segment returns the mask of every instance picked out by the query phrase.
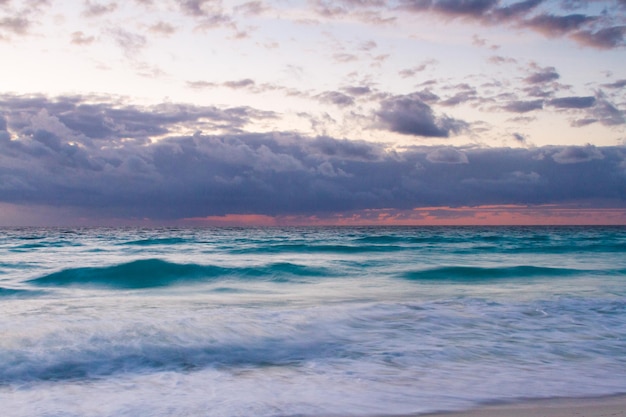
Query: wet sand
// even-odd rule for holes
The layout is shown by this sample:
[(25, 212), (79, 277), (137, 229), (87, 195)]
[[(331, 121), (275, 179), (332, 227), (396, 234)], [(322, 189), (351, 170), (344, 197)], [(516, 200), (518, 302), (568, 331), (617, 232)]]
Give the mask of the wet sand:
[(626, 417), (626, 394), (606, 397), (581, 399), (550, 399), (534, 400), (513, 404), (491, 405), (462, 412), (446, 412), (420, 415), (420, 417)]

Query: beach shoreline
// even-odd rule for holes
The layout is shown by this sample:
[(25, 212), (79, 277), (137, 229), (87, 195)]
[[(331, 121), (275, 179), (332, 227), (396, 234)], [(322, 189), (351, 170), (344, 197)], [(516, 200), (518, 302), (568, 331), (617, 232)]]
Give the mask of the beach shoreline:
[(582, 398), (565, 398), (531, 399), (513, 403), (485, 405), (464, 411), (445, 411), (415, 415), (411, 417), (626, 417), (626, 394), (618, 394), (609, 396)]

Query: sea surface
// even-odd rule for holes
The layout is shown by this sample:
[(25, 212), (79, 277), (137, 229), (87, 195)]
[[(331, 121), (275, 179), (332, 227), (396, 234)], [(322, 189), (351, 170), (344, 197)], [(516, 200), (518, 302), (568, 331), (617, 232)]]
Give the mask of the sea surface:
[(216, 228), (110, 229), (0, 228), (0, 415), (5, 416), (131, 416), (389, 416), (464, 409), (487, 403), (510, 402), (533, 398), (602, 396), (626, 392), (626, 227), (425, 227), (363, 228)]

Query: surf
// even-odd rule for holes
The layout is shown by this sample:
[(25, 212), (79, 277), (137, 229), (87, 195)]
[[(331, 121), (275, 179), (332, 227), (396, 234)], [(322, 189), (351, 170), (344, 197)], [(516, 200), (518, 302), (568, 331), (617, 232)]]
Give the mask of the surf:
[(312, 277), (331, 276), (331, 272), (325, 269), (283, 262), (273, 263), (256, 267), (225, 267), (192, 263), (176, 263), (154, 258), (152, 259), (141, 259), (129, 262), (109, 266), (68, 268), (29, 280), (30, 283), (39, 286), (80, 286), (103, 287), (123, 289), (134, 289), (153, 288), (213, 281), (221, 279), (248, 280), (259, 279), (270, 280), (276, 282), (287, 282), (296, 277)]

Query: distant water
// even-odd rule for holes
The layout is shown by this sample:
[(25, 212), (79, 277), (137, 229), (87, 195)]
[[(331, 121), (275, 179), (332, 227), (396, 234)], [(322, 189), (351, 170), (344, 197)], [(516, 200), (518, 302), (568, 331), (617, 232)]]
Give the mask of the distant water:
[(0, 414), (4, 416), (129, 416), (356, 416), (395, 415), (467, 408), (484, 403), (562, 396), (574, 397), (626, 393), (626, 227), (448, 228), (107, 229), (0, 229)]

